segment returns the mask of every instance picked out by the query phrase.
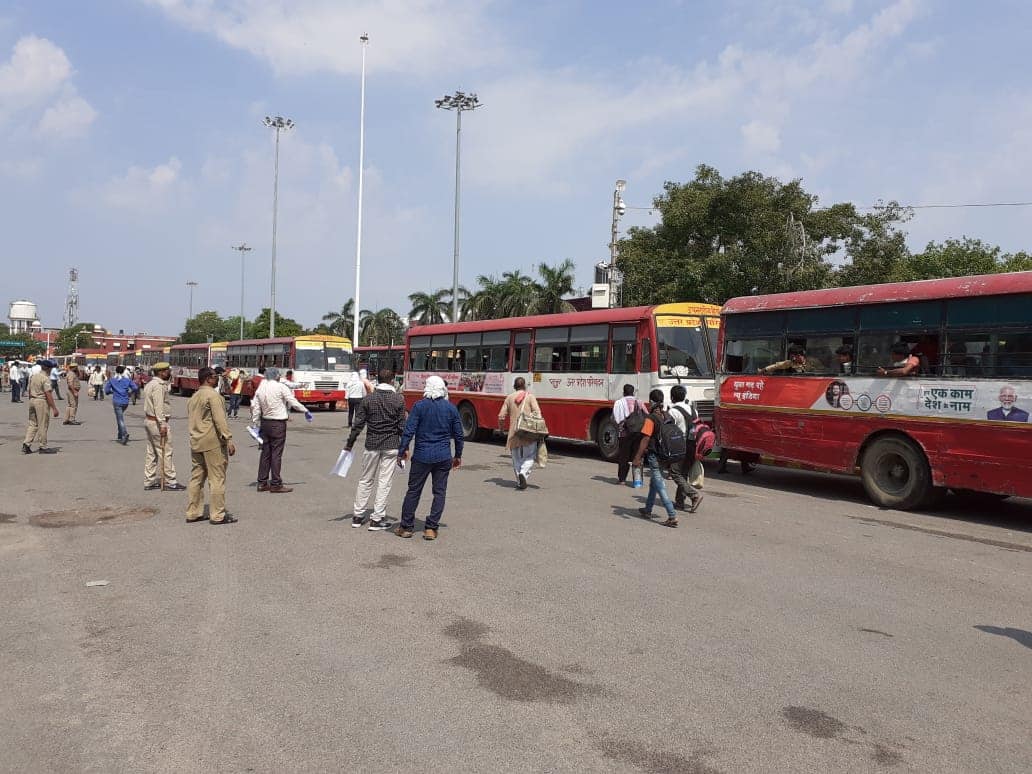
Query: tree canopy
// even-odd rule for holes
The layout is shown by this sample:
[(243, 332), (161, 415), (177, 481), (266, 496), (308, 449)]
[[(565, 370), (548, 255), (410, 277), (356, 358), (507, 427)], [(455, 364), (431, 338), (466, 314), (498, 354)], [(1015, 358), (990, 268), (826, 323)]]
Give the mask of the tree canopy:
[(78, 350), (94, 348), (97, 344), (91, 335), (94, 329), (94, 323), (83, 322), (61, 330), (58, 334), (55, 343), (57, 355), (69, 355)]

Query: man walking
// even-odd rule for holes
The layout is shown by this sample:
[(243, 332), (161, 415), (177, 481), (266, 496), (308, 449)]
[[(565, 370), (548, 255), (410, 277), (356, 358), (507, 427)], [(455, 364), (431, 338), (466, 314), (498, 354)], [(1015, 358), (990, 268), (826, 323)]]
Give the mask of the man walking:
[(394, 373), (388, 369), (381, 369), (377, 376), (378, 383), (372, 393), (362, 400), (355, 414), (355, 420), (346, 443), (346, 450), (351, 451), (361, 431), (366, 429), (365, 446), (362, 458), (362, 471), (355, 498), (352, 521), (352, 528), (360, 528), (364, 522), (366, 510), (375, 487), (376, 491), (373, 514), (367, 529), (374, 531), (389, 529), (392, 525), (386, 517), (386, 505), (397, 467), (399, 446), (406, 415), (403, 397), (397, 392), (393, 385)]
[(10, 378), (12, 399), (12, 403), (17, 403), (21, 402), (21, 370), (18, 361), (13, 361), (10, 366)]
[(172, 454), (172, 437), (170, 425), (171, 412), (170, 391), (171, 365), (165, 361), (157, 363), (153, 368), (154, 376), (147, 384), (144, 390), (145, 429), (148, 443), (146, 452), (144, 473), (145, 479), (144, 489), (148, 491), (161, 489), (164, 484), (164, 491), (182, 491), (187, 488), (178, 482)]
[(54, 394), (55, 400), (61, 400), (62, 398), (59, 387), (60, 377), (61, 375), (59, 366), (55, 365), (50, 372), (50, 377), (52, 385), (52, 390)]
[(103, 394), (102, 390), (105, 379), (100, 366), (95, 366), (88, 379), (88, 383), (93, 395), (93, 400), (103, 400)]
[(244, 382), (247, 377), (247, 373), (233, 364), (227, 376), (229, 387), (229, 416), (237, 418), (242, 397), (242, 393)]
[(345, 387), (346, 396), (348, 404), (348, 426), (352, 428), (354, 421), (355, 415), (359, 406), (367, 393), (363, 377), (357, 372), (353, 371)]
[(623, 396), (614, 402), (612, 413), (612, 417), (618, 428), (618, 437), (619, 443), (617, 459), (618, 463), (618, 484), (625, 484), (631, 465), (631, 459), (634, 454), (634, 445), (638, 438), (638, 433), (629, 431), (626, 426), (626, 422), (629, 416), (642, 406), (634, 395), (636, 389), (630, 384), (625, 384), (623, 388)]
[(124, 447), (128, 442), (129, 436), (124, 419), (124, 412), (128, 407), (131, 397), (135, 395), (138, 388), (132, 380), (124, 375), (125, 366), (119, 364), (116, 368), (116, 375), (105, 383), (105, 393), (112, 396), (112, 403), (116, 421), (117, 439)]
[(66, 386), (68, 391), (67, 402), (67, 411), (66, 418), (64, 422), (65, 425), (81, 425), (81, 422), (77, 421), (76, 416), (81, 385), (78, 373), (78, 365), (75, 363), (71, 363), (68, 368), (66, 375)]
[(187, 523), (196, 523), (204, 520), (204, 484), (208, 483), (210, 490), (210, 504), (208, 520), (214, 525), (236, 523), (238, 519), (226, 513), (225, 500), (226, 476), (229, 458), (236, 453), (227, 419), (224, 400), (215, 388), (220, 378), (210, 367), (200, 367), (198, 373), (199, 389), (190, 399), (187, 406), (192, 469), (188, 489)]
[(527, 481), (536, 460), (539, 441), (535, 439), (528, 442), (526, 437), (517, 433), (518, 419), (523, 412), (533, 416), (540, 416), (540, 409), (535, 396), (527, 391), (524, 377), (517, 377), (514, 381), (514, 391), (507, 396), (498, 415), (499, 429), (503, 429), (504, 422), (508, 421), (508, 434), (506, 447), (510, 452), (518, 489), (527, 489)]
[(38, 442), (40, 455), (56, 453), (57, 449), (50, 449), (47, 445), (47, 437), (51, 412), (54, 417), (58, 417), (60, 413), (54, 401), (51, 382), (49, 376), (50, 372), (56, 365), (53, 361), (43, 360), (38, 362), (42, 369), (31, 376), (28, 387), (29, 405), (29, 418), (27, 430), (22, 448), (23, 453), (28, 454), (34, 453), (30, 445)]
[(279, 382), (279, 369), (271, 366), (266, 371), (263, 379), (252, 399), (252, 424), (260, 427), (260, 432), (264, 442), (261, 446), (257, 492), (286, 493), (293, 491), (291, 487), (284, 487), (281, 476), (281, 465), (287, 430), (287, 423), (290, 407), (305, 414), (306, 419), (311, 420), (312, 415), (294, 396), (293, 392)]
[[(703, 497), (696, 487), (691, 484), (691, 471), (695, 461), (694, 422), (698, 416), (691, 402), (687, 400), (687, 391), (683, 385), (673, 385), (670, 392), (671, 404), (669, 416), (684, 435), (688, 449), (686, 454), (682, 459), (672, 461), (669, 466), (670, 478), (676, 483), (675, 508), (693, 513), (697, 511)], [(691, 501), (690, 507), (686, 508), (686, 499)]]
[[(464, 443), (461, 421), (456, 408), (449, 402), (447, 389), (443, 379), (435, 375), (427, 378), (423, 398), (414, 405), (406, 424), (399, 448), (399, 458), (403, 461), (408, 458), (408, 445), (415, 439), (407, 493), (403, 503), (401, 522), (393, 532), (401, 538), (413, 537), (415, 514), (427, 478), (432, 477), (433, 499), (430, 512), (425, 521), (424, 540), (435, 540), (444, 508), (449, 474), (452, 469), (460, 467)], [(454, 441), (454, 455), (451, 449)]]
[(661, 523), (664, 526), (676, 528), (678, 524), (675, 508), (666, 490), (663, 475), (663, 468), (656, 449), (656, 440), (660, 431), (660, 425), (669, 418), (663, 408), (663, 392), (657, 389), (650, 392), (650, 411), (645, 420), (641, 433), (641, 438), (633, 460), (634, 466), (641, 466), (644, 460), (649, 469), (650, 484), (644, 508), (639, 509), (639, 514), (645, 518), (652, 518), (652, 511), (657, 495), (662, 502), (668, 516), (667, 520)]

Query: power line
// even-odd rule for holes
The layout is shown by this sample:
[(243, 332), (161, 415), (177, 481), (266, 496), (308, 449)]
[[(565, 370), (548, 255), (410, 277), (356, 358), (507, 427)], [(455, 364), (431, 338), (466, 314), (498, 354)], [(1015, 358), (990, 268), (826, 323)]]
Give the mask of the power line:
[[(1025, 201), (1023, 202), (1001, 202), (979, 203), (937, 204), (928, 204), (898, 205), (902, 208), (913, 209), (932, 209), (955, 208), (983, 208), (1006, 207), (1019, 207), (1032, 206), (1032, 201)], [(886, 205), (873, 205), (860, 208), (863, 209), (877, 209), (882, 208)]]

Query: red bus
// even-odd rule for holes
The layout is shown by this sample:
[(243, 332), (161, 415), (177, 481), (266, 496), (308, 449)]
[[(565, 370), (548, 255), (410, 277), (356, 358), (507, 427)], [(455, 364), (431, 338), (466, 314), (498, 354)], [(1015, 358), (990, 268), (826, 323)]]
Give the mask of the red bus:
[(227, 342), (215, 342), (213, 343), (179, 344), (172, 345), (168, 354), (168, 361), (172, 367), (171, 386), (172, 392), (187, 396), (199, 389), (198, 372), (201, 367), (208, 366), (212, 367), (225, 366)]
[(632, 384), (644, 399), (652, 388), (661, 388), (668, 398), (671, 386), (681, 382), (702, 416), (712, 415), (715, 388), (714, 369), (719, 307), (707, 304), (684, 303), (412, 327), (407, 333), (404, 393), (409, 407), (421, 397), (427, 376), (435, 374), (444, 378), (461, 416), (466, 439), (487, 438), (497, 425), (497, 414), (516, 376), (523, 376), (537, 399), (553, 436), (596, 443), (605, 459), (614, 460), (618, 452), (618, 434), (610, 410), (626, 384)]
[(359, 346), (354, 348), (354, 359), (356, 363), (356, 370), (363, 368), (367, 369), (369, 377), (373, 378), (381, 367), (388, 367), (398, 376), (404, 375), (405, 349), (403, 344), (389, 346)]
[[(1013, 273), (734, 298), (722, 308), (716, 442), (733, 457), (790, 464), (810, 469), (860, 475), (869, 498), (880, 507), (907, 509), (935, 504), (947, 490), (970, 497), (1032, 496), (1032, 476), (1028, 475), (1032, 443), (1032, 272)], [(758, 369), (783, 361), (792, 344), (805, 348), (803, 372), (758, 373)], [(892, 377), (878, 371), (893, 368), (894, 362), (919, 365), (914, 375)], [(844, 346), (853, 348), (852, 365), (843, 368), (834, 352)]]

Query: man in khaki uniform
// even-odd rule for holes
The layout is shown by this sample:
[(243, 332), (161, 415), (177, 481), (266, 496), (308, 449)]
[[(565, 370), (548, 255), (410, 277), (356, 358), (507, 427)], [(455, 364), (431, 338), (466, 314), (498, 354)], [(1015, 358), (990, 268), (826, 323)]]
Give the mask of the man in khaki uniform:
[(38, 362), (42, 369), (31, 376), (28, 383), (29, 407), (29, 416), (28, 427), (21, 451), (26, 454), (32, 454), (31, 443), (39, 443), (39, 453), (44, 454), (56, 453), (57, 449), (51, 449), (46, 445), (51, 411), (54, 417), (58, 417), (60, 413), (54, 402), (50, 373), (56, 364), (49, 360), (42, 360)]
[(145, 490), (161, 489), (162, 483), (158, 468), (159, 460), (164, 474), (164, 490), (169, 491), (184, 491), (186, 487), (178, 483), (172, 456), (172, 437), (169, 422), (171, 416), (170, 389), (171, 365), (167, 362), (158, 362), (153, 369), (155, 378), (151, 379), (144, 389), (145, 428), (148, 440), (144, 470), (145, 480)]
[(66, 381), (68, 393), (67, 400), (68, 404), (66, 418), (63, 424), (68, 425), (81, 425), (81, 422), (77, 421), (76, 417), (78, 402), (78, 398), (81, 387), (77, 364), (71, 363), (66, 374)]
[(201, 367), (198, 373), (198, 380), (201, 386), (188, 402), (188, 424), (191, 453), (192, 469), (188, 489), (187, 524), (205, 520), (204, 513), (204, 483), (208, 482), (210, 489), (210, 504), (209, 519), (211, 524), (233, 524), (238, 520), (225, 512), (225, 491), (228, 457), (235, 454), (235, 447), (231, 440), (232, 434), (228, 425), (224, 399), (215, 388), (220, 378), (210, 367)]

